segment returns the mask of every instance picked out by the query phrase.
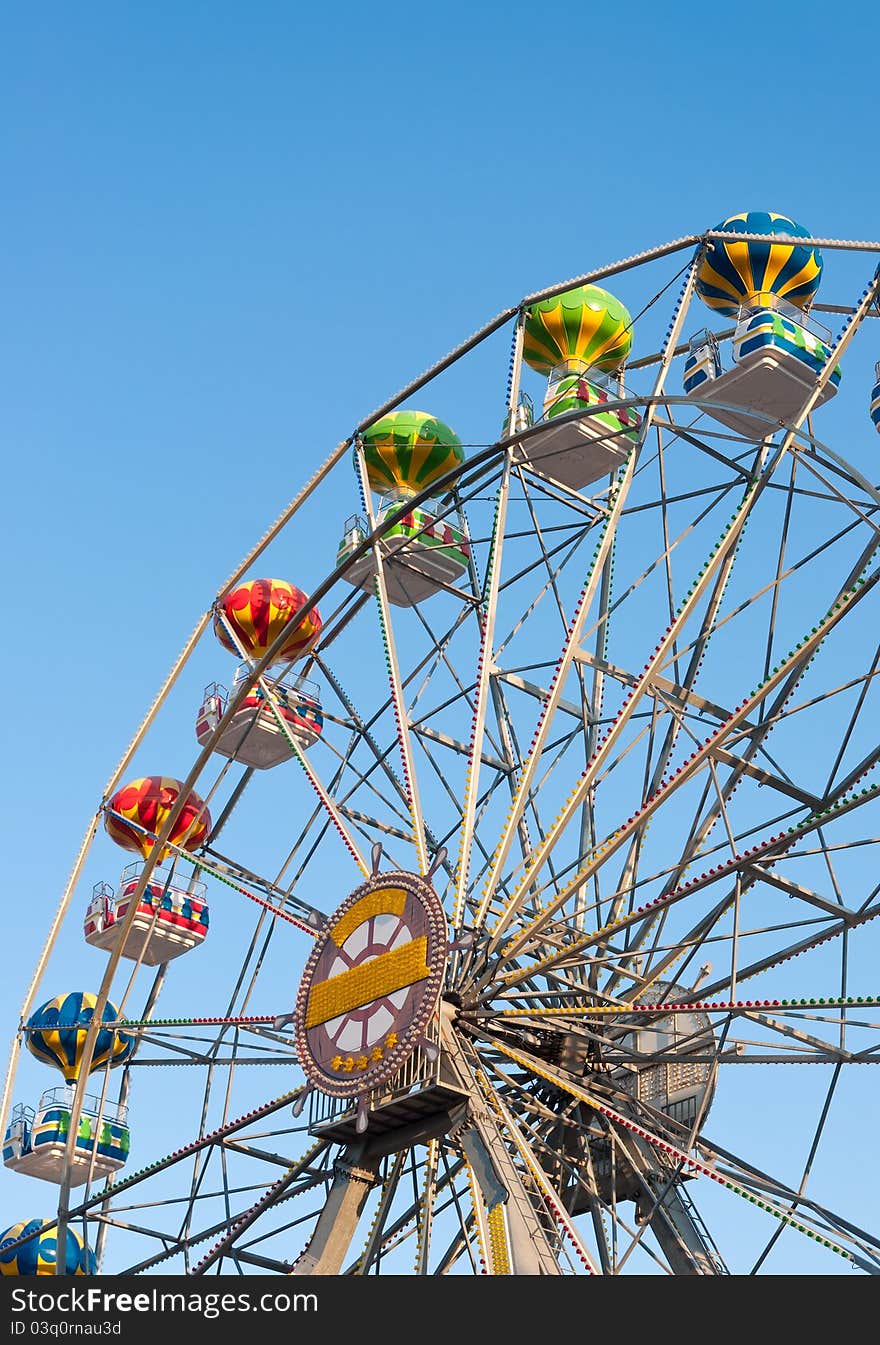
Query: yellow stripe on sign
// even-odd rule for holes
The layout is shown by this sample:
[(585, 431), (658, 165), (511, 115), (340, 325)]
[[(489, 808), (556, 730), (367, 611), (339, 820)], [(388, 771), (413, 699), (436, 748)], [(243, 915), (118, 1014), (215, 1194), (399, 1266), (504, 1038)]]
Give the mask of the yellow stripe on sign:
[(426, 978), (431, 972), (426, 962), (427, 938), (423, 936), (402, 946), (313, 986), (309, 995), (305, 1024), (306, 1028), (314, 1027)]
[(330, 930), (330, 935), (337, 946), (342, 947), (349, 936), (361, 923), (377, 915), (386, 914), (402, 915), (407, 897), (407, 891), (399, 888), (382, 888), (368, 894), (356, 903)]

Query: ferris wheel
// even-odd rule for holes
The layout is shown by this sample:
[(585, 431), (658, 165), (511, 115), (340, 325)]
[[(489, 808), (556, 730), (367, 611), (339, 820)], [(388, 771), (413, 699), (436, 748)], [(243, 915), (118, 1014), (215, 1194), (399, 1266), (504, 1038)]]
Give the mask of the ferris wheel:
[[(878, 244), (818, 238), (784, 215), (755, 211), (523, 298), (371, 414), (324, 462), (205, 609), (96, 807), (25, 998), (3, 1093), (4, 1164), (18, 1191), (18, 1220), (0, 1239), (3, 1274), (739, 1274), (775, 1270), (789, 1254), (807, 1272), (880, 1271), (876, 1192), (867, 1160), (880, 1059), (878, 812), (880, 494), (873, 484), (880, 391), (857, 363), (880, 353)], [(476, 358), (497, 374), (477, 411), (466, 368)], [(116, 845), (138, 856), (115, 882)], [(184, 706), (191, 737), (169, 749)], [(63, 1079), (41, 1091), (47, 1065)]]

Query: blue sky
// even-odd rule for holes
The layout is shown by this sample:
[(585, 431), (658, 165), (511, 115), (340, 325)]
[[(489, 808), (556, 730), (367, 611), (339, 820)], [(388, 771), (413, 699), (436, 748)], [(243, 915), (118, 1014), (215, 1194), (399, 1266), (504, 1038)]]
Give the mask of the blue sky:
[[(877, 104), (867, 51), (877, 49), (877, 12), (867, 2), (793, 10), (749, 3), (731, 11), (688, 2), (665, 10), (640, 0), (623, 8), (447, 3), (433, 11), (403, 4), (315, 6), (158, 3), (6, 7), (0, 51), (0, 170), (4, 186), (0, 360), (7, 652), (2, 884), (9, 972), (0, 986), (0, 1017), (11, 1037), (28, 973), (104, 782), (199, 614), (230, 570), (325, 455), (375, 406), (501, 309), (533, 290), (754, 208), (785, 211), (823, 237), (872, 238), (880, 234), (876, 166)], [(316, 561), (300, 581), (308, 589), (322, 577)], [(341, 520), (326, 520), (330, 552)]]

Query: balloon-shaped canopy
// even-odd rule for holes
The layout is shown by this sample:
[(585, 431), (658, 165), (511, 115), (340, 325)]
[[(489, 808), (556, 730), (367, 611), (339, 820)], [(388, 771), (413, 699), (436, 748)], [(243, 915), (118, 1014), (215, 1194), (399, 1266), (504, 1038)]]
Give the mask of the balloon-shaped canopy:
[(618, 369), (630, 352), (632, 341), (632, 321), (628, 310), (610, 293), (594, 284), (576, 288), (533, 305), (528, 311), (525, 324), (523, 358), (537, 372), (547, 374), (557, 365), (567, 360), (574, 360), (606, 370)]
[[(111, 798), (104, 816), (105, 829), (112, 839), (123, 848), (141, 853), (147, 859), (155, 844), (154, 836), (160, 832), (177, 801), (183, 786), (177, 778), (152, 776), (137, 779), (121, 787)], [(211, 828), (210, 814), (201, 798), (195, 792), (190, 792), (167, 839), (171, 844), (192, 852), (206, 840)], [(162, 861), (174, 852), (166, 846), (158, 858)]]
[[(17, 1223), (0, 1233), (0, 1274), (7, 1276), (55, 1276), (58, 1257), (58, 1243), (57, 1226), (54, 1221), (34, 1219)], [(74, 1229), (67, 1227), (65, 1240), (64, 1275), (95, 1275), (97, 1267), (95, 1253), (85, 1248), (81, 1239)], [(19, 1239), (36, 1233), (18, 1248), (13, 1246)]]
[(752, 211), (733, 215), (715, 227), (719, 232), (767, 235), (767, 241), (710, 240), (698, 268), (695, 284), (696, 291), (709, 308), (724, 316), (735, 316), (743, 303), (765, 295), (778, 297), (798, 308), (803, 308), (814, 298), (820, 283), (823, 265), (821, 254), (814, 246), (772, 242), (773, 235), (809, 238), (809, 231), (788, 217), (774, 212)]
[(378, 493), (400, 497), (412, 496), (428, 488), (465, 460), (461, 440), (450, 427), (429, 413), (413, 410), (401, 410), (389, 413), (369, 427), (362, 436), (367, 474), (371, 488)]
[[(36, 1058), (60, 1069), (66, 1081), (70, 1083), (78, 1079), (89, 1026), (93, 1019), (97, 996), (88, 992), (72, 992), (57, 996), (39, 1007), (27, 1021), (25, 1033), (27, 1048)], [(111, 1068), (121, 1064), (131, 1055), (135, 1045), (135, 1037), (130, 1033), (103, 1026), (98, 1029), (89, 1074), (103, 1068), (109, 1061)], [(115, 1004), (106, 1002), (101, 1022), (114, 1023), (120, 1016)]]
[[(245, 652), (252, 657), (260, 659), (274, 643), (286, 626), (294, 623), (308, 605), (308, 596), (289, 582), (277, 579), (254, 579), (241, 584), (229, 592), (220, 603), (223, 616), (235, 632)], [(301, 623), (280, 646), (272, 661), (285, 662), (306, 656), (315, 647), (322, 628), (322, 621), (316, 606), (307, 610)], [(224, 648), (242, 657), (218, 613), (214, 622), (215, 634)]]

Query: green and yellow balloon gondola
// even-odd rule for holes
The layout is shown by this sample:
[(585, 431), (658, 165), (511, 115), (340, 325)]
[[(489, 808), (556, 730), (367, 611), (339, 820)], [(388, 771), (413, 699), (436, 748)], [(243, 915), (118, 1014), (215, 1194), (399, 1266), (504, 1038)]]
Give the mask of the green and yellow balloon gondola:
[(369, 427), (362, 435), (363, 454), (369, 483), (374, 491), (393, 500), (402, 500), (415, 495), (431, 486), (464, 461), (464, 453), (460, 438), (447, 424), (429, 413), (416, 410), (402, 410), (389, 413)]
[(625, 362), (632, 346), (632, 320), (626, 307), (610, 293), (598, 286), (586, 284), (533, 305), (527, 312), (524, 333), (523, 360), (537, 372), (548, 375), (561, 364), (578, 373), (590, 366), (605, 371), (615, 371)]

